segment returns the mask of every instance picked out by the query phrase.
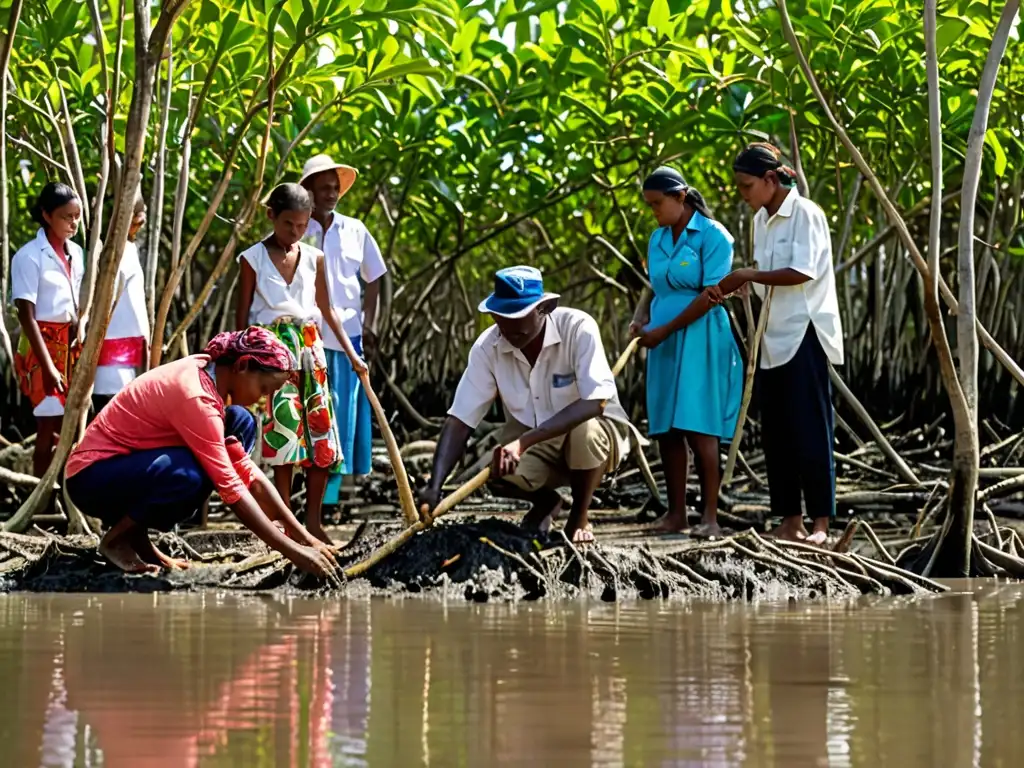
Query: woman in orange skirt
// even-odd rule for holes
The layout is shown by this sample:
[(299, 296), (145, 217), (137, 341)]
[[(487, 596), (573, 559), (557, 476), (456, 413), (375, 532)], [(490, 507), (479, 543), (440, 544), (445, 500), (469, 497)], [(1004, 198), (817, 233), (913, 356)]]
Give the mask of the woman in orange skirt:
[(38, 423), (33, 466), (35, 476), (41, 477), (48, 467), (61, 430), (68, 387), (80, 349), (78, 337), (78, 303), (84, 268), (83, 250), (70, 239), (76, 234), (82, 214), (81, 202), (72, 188), (60, 182), (50, 182), (44, 187), (32, 209), (32, 217), (40, 226), (35, 238), (24, 246), (14, 255), (11, 266), (12, 297), (17, 308), (22, 333), (14, 363), (21, 391), (31, 403)]

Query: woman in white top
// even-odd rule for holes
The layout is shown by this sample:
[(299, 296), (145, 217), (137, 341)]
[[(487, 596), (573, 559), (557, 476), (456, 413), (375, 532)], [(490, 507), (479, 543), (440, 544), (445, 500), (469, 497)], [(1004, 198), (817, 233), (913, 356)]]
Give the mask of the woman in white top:
[[(754, 211), (754, 268), (735, 270), (718, 284), (717, 301), (749, 282), (762, 298), (768, 285), (772, 288), (757, 380), (761, 405), (761, 424), (772, 513), (784, 517), (775, 534), (781, 538), (824, 545), (835, 508), (835, 468), (833, 450), (833, 412), (829, 365), (843, 362), (843, 343), (832, 259), (831, 240), (827, 218), (821, 208), (797, 192), (795, 171), (782, 163), (779, 149), (760, 143), (748, 146), (735, 160), (733, 170), (741, 195)], [(801, 495), (814, 529), (809, 535), (802, 520)]]
[(143, 367), (147, 353), (150, 331), (143, 271), (134, 239), (146, 221), (146, 206), (140, 191), (137, 195), (128, 237), (119, 267), (113, 308), (95, 375), (93, 394), (94, 409), (98, 413), (113, 397), (132, 381)]
[(72, 188), (63, 183), (51, 182), (44, 187), (32, 210), (32, 217), (40, 226), (35, 239), (24, 246), (14, 255), (11, 266), (12, 296), (17, 309), (22, 332), (14, 362), (21, 390), (31, 403), (38, 423), (33, 465), (35, 475), (41, 477), (49, 464), (61, 430), (68, 387), (80, 350), (78, 335), (78, 301), (84, 270), (83, 251), (72, 239), (77, 231), (82, 213), (80, 200)]
[(322, 503), (329, 474), (342, 460), (341, 445), (328, 383), (327, 366), (319, 325), (325, 319), (345, 349), (354, 370), (365, 370), (365, 363), (358, 357), (329, 299), (323, 252), (301, 242), (309, 221), (312, 206), (308, 191), (296, 184), (283, 184), (274, 189), (267, 200), (268, 212), (274, 230), (266, 239), (240, 254), (240, 298), (236, 314), (238, 329), (258, 324), (267, 328), (292, 352), (299, 365), (298, 379), (285, 385), (261, 406), (261, 451), (263, 459), (274, 467), (275, 484), (286, 503), (290, 500), (294, 466), (301, 465), (307, 470), (307, 527), (317, 538), (330, 542), (322, 526)]

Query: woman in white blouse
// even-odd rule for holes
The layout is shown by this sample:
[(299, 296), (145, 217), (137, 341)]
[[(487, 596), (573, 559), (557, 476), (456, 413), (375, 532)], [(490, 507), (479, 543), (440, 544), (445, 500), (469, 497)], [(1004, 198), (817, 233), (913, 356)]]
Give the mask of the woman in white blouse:
[(17, 308), (21, 334), (14, 363), (21, 391), (32, 404), (37, 423), (37, 433), (33, 461), (34, 475), (41, 477), (48, 467), (61, 430), (68, 387), (80, 350), (78, 335), (78, 301), (84, 270), (83, 251), (71, 239), (77, 232), (82, 213), (80, 200), (72, 188), (60, 182), (50, 182), (43, 189), (30, 213), (40, 227), (35, 238), (24, 246), (14, 255), (11, 266), (12, 297)]
[(148, 347), (150, 331), (143, 271), (134, 239), (146, 221), (146, 206), (140, 190), (137, 195), (128, 237), (119, 267), (112, 312), (101, 351), (95, 376), (93, 392), (93, 404), (97, 413), (143, 369)]
[(274, 188), (266, 203), (274, 231), (264, 240), (243, 252), (239, 257), (241, 294), (235, 317), (239, 330), (253, 324), (268, 328), (293, 353), (299, 365), (298, 380), (289, 382), (261, 407), (261, 452), (263, 460), (274, 466), (275, 484), (286, 503), (290, 500), (294, 466), (304, 466), (307, 473), (307, 529), (318, 538), (330, 542), (322, 526), (322, 503), (329, 474), (342, 460), (338, 427), (330, 394), (325, 353), (319, 326), (325, 320), (342, 344), (354, 370), (365, 370), (365, 363), (358, 357), (329, 299), (323, 252), (302, 242), (313, 207), (308, 192), (298, 184), (284, 184)]
[[(780, 538), (824, 545), (835, 508), (835, 467), (833, 451), (833, 412), (829, 365), (843, 362), (843, 342), (832, 260), (831, 240), (827, 218), (819, 206), (798, 194), (795, 171), (782, 163), (780, 151), (771, 145), (761, 143), (749, 145), (735, 160), (733, 170), (741, 195), (754, 211), (754, 268), (739, 269), (726, 276), (717, 286), (716, 301), (750, 282), (761, 297), (772, 287), (757, 379), (761, 409), (762, 436), (772, 513), (784, 519), (775, 533)], [(810, 534), (804, 526), (800, 496), (814, 525)]]

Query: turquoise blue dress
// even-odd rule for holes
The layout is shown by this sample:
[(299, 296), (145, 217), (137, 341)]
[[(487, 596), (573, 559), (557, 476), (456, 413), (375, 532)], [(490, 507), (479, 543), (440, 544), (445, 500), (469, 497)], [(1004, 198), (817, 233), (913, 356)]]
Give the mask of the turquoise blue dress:
[[(730, 442), (734, 433), (742, 395), (743, 366), (725, 307), (717, 306), (690, 325), (672, 334), (659, 346), (648, 351), (646, 389), (650, 436), (655, 436), (678, 430), (717, 436), (724, 442)], [(648, 329), (666, 324), (682, 313), (706, 286), (715, 285), (731, 271), (733, 237), (718, 223), (695, 212), (677, 242), (673, 243), (671, 227), (662, 227), (651, 235), (648, 250), (648, 272), (654, 293)]]

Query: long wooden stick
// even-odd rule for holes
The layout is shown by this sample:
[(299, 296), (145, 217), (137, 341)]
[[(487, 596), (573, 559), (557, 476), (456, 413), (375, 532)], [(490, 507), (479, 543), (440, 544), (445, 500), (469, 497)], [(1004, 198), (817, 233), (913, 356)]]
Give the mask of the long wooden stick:
[[(414, 509), (413, 516), (414, 522), (371, 554), (367, 559), (345, 569), (344, 573), (347, 579), (361, 575), (401, 547), (417, 533), (432, 525), (437, 518), (447, 513), (473, 493), (486, 484), (490, 476), (490, 466), (480, 470), (477, 474), (440, 502), (431, 515), (426, 509), (420, 508), (421, 519), (416, 521)], [(622, 370), (637, 347), (639, 339), (633, 339), (619, 357), (612, 369), (613, 375), (617, 375)], [(386, 426), (378, 402), (374, 407), (375, 397), (371, 397), (371, 404), (378, 414), (386, 442), (391, 431)], [(398, 459), (404, 477), (404, 467)], [(369, 397), (372, 391), (367, 387)], [(399, 487), (401, 492), (401, 481)]]
[(747, 367), (745, 374), (744, 388), (736, 425), (721, 483), (723, 486), (731, 482), (743, 434), (752, 393), (758, 358), (759, 347), (766, 328), (773, 291), (773, 287), (769, 287), (762, 305), (757, 324), (749, 345)]
[(357, 372), (368, 399), (377, 419), (381, 432), (386, 444), (389, 456), (396, 479), (402, 513), (407, 525), (412, 525), (418, 522), (419, 518), (415, 507), (415, 503), (407, 473), (398, 444), (389, 425), (382, 407), (370, 383), (368, 369)]

